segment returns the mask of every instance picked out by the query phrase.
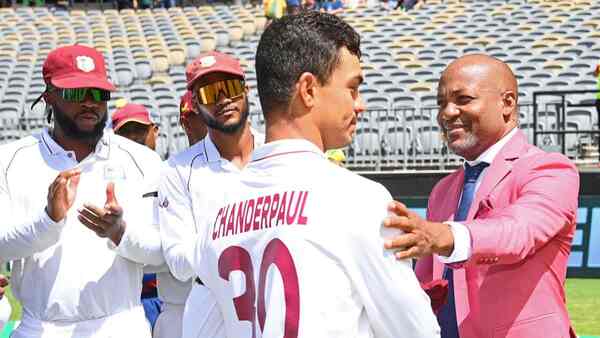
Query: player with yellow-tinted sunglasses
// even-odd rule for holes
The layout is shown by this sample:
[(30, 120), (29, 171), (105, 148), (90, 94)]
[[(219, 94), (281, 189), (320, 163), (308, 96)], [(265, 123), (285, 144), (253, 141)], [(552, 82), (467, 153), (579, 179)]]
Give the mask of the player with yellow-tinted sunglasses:
[(209, 52), (198, 57), (186, 68), (186, 75), (188, 82), (188, 88), (192, 94), (192, 101), (195, 112), (200, 115), (208, 127), (224, 133), (233, 133), (239, 131), (247, 122), (249, 111), (246, 85), (244, 72), (238, 60), (226, 54), (215, 52)]
[(221, 80), (197, 87), (195, 94), (200, 104), (208, 105), (217, 103), (221, 94), (234, 101), (239, 98), (242, 97), (245, 92), (245, 83), (243, 79), (235, 79)]

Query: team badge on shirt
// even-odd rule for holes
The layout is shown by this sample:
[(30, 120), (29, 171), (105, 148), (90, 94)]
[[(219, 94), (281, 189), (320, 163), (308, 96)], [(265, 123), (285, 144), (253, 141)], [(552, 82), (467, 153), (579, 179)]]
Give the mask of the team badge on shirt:
[(111, 181), (125, 179), (126, 177), (125, 171), (123, 167), (117, 165), (111, 164), (107, 164), (104, 168), (104, 179), (108, 181)]
[(165, 197), (163, 201), (160, 202), (159, 206), (162, 208), (167, 208), (169, 204), (167, 197)]

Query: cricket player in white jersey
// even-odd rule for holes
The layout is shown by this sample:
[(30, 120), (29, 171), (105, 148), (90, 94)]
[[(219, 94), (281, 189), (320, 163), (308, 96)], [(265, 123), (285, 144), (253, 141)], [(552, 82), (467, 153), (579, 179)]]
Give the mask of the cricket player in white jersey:
[(0, 259), (13, 261), (11, 280), (14, 293), (24, 307), (21, 325), (12, 333), (11, 338), (53, 338), (62, 337), (95, 338), (117, 337), (150, 338), (150, 329), (140, 303), (143, 264), (163, 265), (158, 226), (153, 224), (153, 211), (156, 206), (156, 193), (161, 160), (153, 151), (112, 133), (103, 131), (107, 118), (107, 102), (114, 87), (107, 79), (103, 56), (95, 49), (79, 45), (58, 48), (49, 53), (42, 71), (47, 88), (41, 97), (45, 100), (48, 114), (54, 117), (53, 127), (0, 147), (0, 210), (4, 218), (0, 231)]
[[(158, 283), (158, 294), (159, 298), (162, 302), (161, 312), (159, 315), (153, 330), (153, 338), (170, 338), (174, 337), (178, 338), (182, 337), (182, 325), (186, 301), (194, 282), (190, 279), (183, 281), (176, 279), (169, 270), (168, 265), (162, 270), (157, 271), (156, 275)], [(188, 138), (189, 144), (191, 146), (205, 137), (207, 133), (207, 128), (205, 124), (198, 115), (192, 109), (191, 92), (187, 91), (181, 98), (180, 105), (180, 113), (179, 120)], [(190, 298), (190, 306), (196, 305), (194, 301), (199, 301), (196, 307), (201, 310), (206, 309), (205, 302), (197, 297)], [(192, 317), (198, 319), (199, 315), (196, 311), (191, 311)], [(197, 286), (201, 289), (208, 294), (210, 293), (204, 286)], [(213, 300), (213, 309), (215, 309)], [(207, 308), (210, 309), (210, 303)]]
[(388, 231), (382, 223), (387, 214), (386, 206), (393, 199), (384, 187), (330, 163), (322, 151), (348, 145), (355, 130), (357, 117), (364, 109), (358, 89), (363, 79), (360, 64), (359, 35), (337, 16), (316, 12), (305, 12), (274, 21), (261, 36), (256, 57), (256, 66), (259, 95), (266, 122), (266, 144), (254, 151), (251, 161), (240, 175), (222, 185), (227, 192), (225, 201), (217, 204), (197, 242), (197, 247), (190, 258), (199, 277), (215, 294), (225, 320), (227, 337), (235, 338), (387, 337), (439, 337), (439, 328), (427, 296), (420, 286), (408, 260), (396, 261), (393, 252), (382, 249)]
[[(223, 318), (212, 294), (196, 276), (186, 254), (194, 245), (197, 234), (207, 222), (207, 211), (212, 209), (225, 199), (224, 184), (239, 173), (249, 160), (253, 149), (263, 143), (264, 137), (251, 129), (248, 120), (249, 109), (248, 102), (248, 89), (244, 82), (244, 72), (237, 60), (228, 55), (216, 52), (199, 55), (186, 69), (188, 88), (192, 93), (193, 113), (198, 114), (208, 128), (208, 135), (188, 149), (170, 158), (162, 174), (159, 192), (160, 206), (159, 210), (161, 234), (164, 256), (173, 276), (182, 281), (194, 281), (186, 303), (183, 318), (182, 338), (214, 338), (225, 337), (224, 333)], [(159, 281), (159, 294), (163, 288)], [(160, 317), (157, 326), (162, 325)]]

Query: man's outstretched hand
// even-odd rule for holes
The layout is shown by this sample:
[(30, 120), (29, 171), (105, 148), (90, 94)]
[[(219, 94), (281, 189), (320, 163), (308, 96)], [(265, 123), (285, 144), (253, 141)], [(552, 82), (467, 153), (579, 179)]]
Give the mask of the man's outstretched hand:
[(418, 214), (409, 210), (405, 205), (396, 201), (392, 201), (387, 209), (393, 214), (384, 220), (384, 226), (402, 230), (404, 233), (394, 238), (387, 239), (385, 243), (385, 248), (397, 250), (395, 254), (398, 259), (415, 258), (423, 257), (434, 253), (443, 256), (448, 256), (452, 253), (454, 246), (454, 238), (449, 226), (443, 223), (431, 222), (421, 218)]

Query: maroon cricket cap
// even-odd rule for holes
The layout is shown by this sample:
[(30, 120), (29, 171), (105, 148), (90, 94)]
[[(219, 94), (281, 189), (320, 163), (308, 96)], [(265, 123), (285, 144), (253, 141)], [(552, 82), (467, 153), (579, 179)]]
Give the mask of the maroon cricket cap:
[(244, 78), (245, 78), (244, 72), (238, 60), (226, 54), (213, 51), (202, 54), (195, 59), (187, 66), (186, 71), (187, 85), (188, 89), (191, 89), (193, 83), (198, 79), (206, 74), (218, 72), (226, 73)]
[(129, 122), (135, 122), (140, 123), (145, 125), (149, 125), (153, 124), (153, 122), (148, 111), (144, 105), (129, 103), (115, 111), (112, 116), (112, 126), (114, 131), (116, 131), (124, 125)]
[(192, 98), (192, 92), (188, 90), (185, 93), (181, 98), (180, 105), (180, 118), (187, 118), (190, 114), (194, 113)]
[(113, 84), (108, 81), (103, 55), (94, 48), (81, 45), (72, 45), (55, 49), (49, 53), (43, 65), (43, 76), (44, 80), (59, 88), (97, 88), (109, 91), (115, 91), (116, 89)]

